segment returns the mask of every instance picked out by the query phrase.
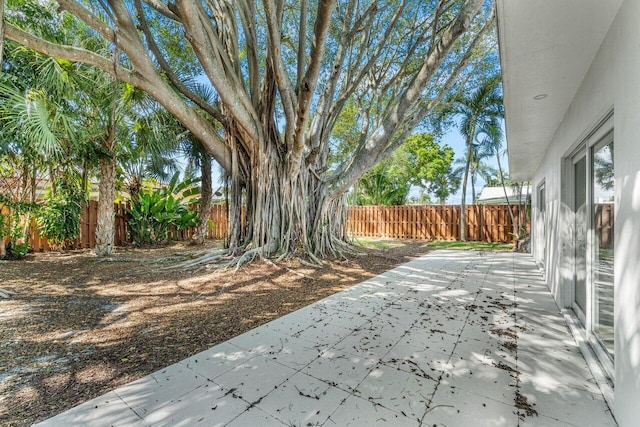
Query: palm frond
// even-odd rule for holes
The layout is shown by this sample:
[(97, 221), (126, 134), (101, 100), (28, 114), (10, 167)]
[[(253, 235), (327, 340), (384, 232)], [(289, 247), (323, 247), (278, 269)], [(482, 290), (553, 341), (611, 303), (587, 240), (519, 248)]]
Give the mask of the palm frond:
[(21, 93), (14, 85), (0, 84), (0, 89), (5, 97), (0, 104), (1, 119), (6, 123), (8, 130), (34, 149), (53, 157), (57, 156), (61, 151), (60, 141), (52, 129), (52, 125), (63, 121), (62, 117), (51, 112), (46, 95), (43, 90), (28, 90)]

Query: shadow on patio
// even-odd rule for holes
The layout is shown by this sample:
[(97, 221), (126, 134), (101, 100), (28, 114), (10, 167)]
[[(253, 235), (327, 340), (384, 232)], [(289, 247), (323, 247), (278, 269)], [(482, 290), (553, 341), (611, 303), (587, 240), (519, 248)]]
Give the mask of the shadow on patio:
[(584, 425), (615, 426), (612, 416), (573, 338), (531, 258), (523, 254), (437, 251), (246, 333), (43, 422), (42, 426), (62, 425), (281, 426), (446, 426), (549, 426)]

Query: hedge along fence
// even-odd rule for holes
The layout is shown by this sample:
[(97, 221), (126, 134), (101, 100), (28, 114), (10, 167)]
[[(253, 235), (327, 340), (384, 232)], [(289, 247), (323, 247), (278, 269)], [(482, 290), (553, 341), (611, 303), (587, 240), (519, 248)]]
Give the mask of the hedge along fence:
[[(0, 214), (3, 215), (8, 215), (11, 211), (8, 207), (1, 205), (0, 206)], [(8, 244), (9, 240), (10, 240), (10, 236), (4, 236), (4, 237), (0, 237), (0, 238), (4, 240), (5, 245)]]
[[(421, 205), (419, 206), (353, 206), (348, 209), (347, 226), (348, 233), (356, 237), (382, 237), (406, 239), (441, 240), (457, 240), (459, 236), (460, 206), (454, 205)], [(507, 205), (467, 205), (467, 239), (475, 241), (502, 242), (511, 242), (515, 240)], [(67, 245), (65, 249), (90, 249), (95, 247), (95, 232), (97, 224), (97, 201), (91, 201), (82, 209), (79, 238)], [(227, 205), (213, 205), (210, 215), (207, 237), (211, 239), (226, 239), (228, 232)], [(115, 246), (123, 246), (131, 242), (128, 220), (127, 205), (119, 202), (115, 207)], [(45, 252), (51, 250), (46, 238), (37, 234), (37, 227), (33, 224), (29, 241), (34, 252)], [(175, 231), (171, 234), (177, 240), (185, 241), (190, 239), (194, 230), (190, 228), (180, 231)], [(524, 224), (525, 210), (520, 211), (517, 206), (511, 206), (515, 217), (520, 214)], [(3, 213), (8, 213), (7, 207), (0, 207)], [(529, 222), (525, 225), (529, 231)]]
[[(95, 247), (96, 241), (96, 234), (98, 202), (93, 200), (84, 206), (81, 213), (80, 228), (80, 235), (72, 242), (67, 244), (64, 248), (69, 250), (80, 249), (91, 249)], [(124, 246), (132, 242), (130, 230), (128, 223), (129, 215), (127, 211), (129, 205), (125, 203), (117, 203), (114, 205), (115, 211), (115, 230), (114, 242), (115, 246)], [(226, 239), (228, 230), (227, 211), (225, 205), (213, 205), (210, 215), (207, 237), (211, 239)], [(29, 242), (34, 252), (49, 252), (51, 248), (46, 237), (38, 234), (37, 226), (34, 221), (30, 231)], [(193, 227), (183, 230), (170, 232), (177, 240), (189, 240), (194, 232)], [(3, 207), (3, 213), (9, 213), (8, 209)]]
[[(91, 249), (95, 247), (96, 241), (97, 214), (98, 206), (97, 201), (91, 201), (82, 207), (80, 225), (80, 232), (78, 237), (72, 242), (65, 245), (65, 249)], [(114, 204), (115, 216), (114, 242), (116, 246), (123, 246), (130, 242), (129, 234), (127, 205), (123, 203)], [(49, 243), (46, 236), (41, 236), (38, 232), (37, 226), (34, 221), (30, 230), (29, 242), (34, 252), (46, 252), (51, 250)]]
[[(348, 231), (353, 235), (359, 237), (382, 237), (406, 239), (445, 240), (458, 240), (460, 233), (460, 205), (422, 205), (418, 206), (351, 206), (348, 213)], [(467, 240), (509, 243), (515, 241), (514, 230), (507, 205), (466, 205)], [(524, 225), (525, 209), (520, 210), (518, 206), (511, 206), (515, 219), (519, 214)], [(529, 232), (529, 222), (526, 226)]]

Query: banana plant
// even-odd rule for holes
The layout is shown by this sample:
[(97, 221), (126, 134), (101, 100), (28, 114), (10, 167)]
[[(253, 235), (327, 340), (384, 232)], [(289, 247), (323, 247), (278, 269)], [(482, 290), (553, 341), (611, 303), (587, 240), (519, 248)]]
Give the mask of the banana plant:
[(167, 185), (155, 189), (148, 187), (141, 190), (136, 200), (132, 200), (131, 207), (128, 211), (130, 216), (129, 223), (135, 244), (155, 244), (166, 243), (170, 238), (172, 232), (183, 230), (186, 228), (195, 226), (199, 223), (197, 210), (190, 209), (189, 205), (195, 205), (199, 203), (200, 188), (197, 184), (200, 179), (187, 179), (183, 181), (178, 181), (179, 173), (175, 173)]

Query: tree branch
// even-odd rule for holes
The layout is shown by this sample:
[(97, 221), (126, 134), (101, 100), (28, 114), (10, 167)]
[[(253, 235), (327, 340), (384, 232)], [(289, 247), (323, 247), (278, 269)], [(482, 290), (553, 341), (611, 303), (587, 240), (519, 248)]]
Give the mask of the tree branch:
[(157, 0), (144, 0), (144, 4), (145, 3), (164, 16), (175, 21), (179, 21), (179, 17), (175, 14), (165, 5)]
[(156, 74), (148, 74), (143, 77), (138, 74), (93, 52), (83, 49), (70, 46), (55, 44), (32, 35), (6, 22), (5, 33), (6, 38), (43, 54), (76, 62), (80, 62), (92, 65), (117, 78), (143, 90), (149, 94), (179, 120), (201, 141), (216, 160), (227, 171), (230, 166), (229, 162), (230, 156), (224, 142), (217, 133), (214, 126), (186, 105), (183, 99)]
[(295, 122), (295, 93), (288, 75), (283, 61), (281, 55), (281, 49), (282, 45), (280, 19), (278, 9), (272, 0), (264, 0), (264, 6), (266, 14), (267, 30), (269, 42), (268, 51), (268, 59), (271, 63), (273, 69), (275, 81), (282, 100), (283, 108), (286, 120), (285, 138), (290, 146), (293, 142), (293, 125)]
[[(407, 1), (403, 0), (401, 4), (397, 6), (396, 12), (394, 14), (382, 37), (378, 41), (377, 46), (372, 55), (355, 77), (351, 76), (347, 78), (347, 82), (343, 90), (334, 104), (330, 115), (335, 120), (340, 113), (342, 107), (348, 98), (352, 96), (355, 91), (369, 73), (387, 47), (387, 42), (400, 17), (402, 12), (406, 6)], [(358, 57), (364, 57), (364, 47), (366, 45), (363, 41)], [(376, 10), (373, 8), (367, 11)]]
[(139, 76), (133, 72), (94, 52), (85, 49), (67, 45), (55, 44), (30, 34), (9, 23), (5, 23), (5, 37), (10, 40), (41, 53), (53, 57), (67, 59), (74, 62), (80, 62), (92, 65), (114, 76), (114, 68), (119, 78), (135, 86), (140, 85), (141, 81)]
[(115, 43), (115, 31), (106, 23), (101, 20), (95, 15), (75, 1), (69, 0), (58, 0), (59, 7), (59, 11), (66, 11), (75, 16), (96, 31), (106, 39), (112, 43)]
[[(306, 55), (306, 37), (302, 36), (303, 37), (299, 37), (298, 43), (297, 58), (297, 77), (296, 88), (299, 92), (303, 74), (306, 62), (305, 53)], [(307, 6), (307, 0), (301, 0), (300, 5), (299, 33), (301, 35), (306, 35)]]
[[(335, 0), (320, 0), (318, 4), (317, 15), (314, 31), (314, 38), (310, 54), (309, 65), (304, 77), (302, 79), (298, 88), (298, 102), (296, 114), (295, 135), (295, 140), (291, 158), (294, 163), (299, 163), (302, 153), (304, 142), (305, 127), (310, 111), (309, 105), (316, 87), (319, 73), (322, 63), (328, 30), (330, 25), (331, 16)], [(304, 38), (304, 34), (300, 34), (300, 38)]]
[[(463, 34), (470, 25), (471, 21), (477, 14), (484, 0), (467, 0), (459, 13), (444, 31), (437, 45), (425, 59), (419, 71), (396, 105), (390, 111), (365, 144), (359, 146), (349, 163), (341, 165), (330, 179), (334, 194), (341, 195), (367, 170), (378, 162), (383, 156), (393, 138), (396, 133), (400, 129), (407, 119), (405, 115), (409, 109), (418, 102), (422, 92), (459, 37)], [(420, 120), (416, 117), (409, 117), (410, 121)], [(407, 127), (400, 132), (406, 135)]]
[(247, 57), (249, 76), (249, 89), (252, 102), (254, 109), (258, 107), (260, 96), (260, 71), (258, 61), (257, 47), (258, 45), (256, 33), (256, 25), (255, 18), (257, 14), (255, 7), (255, 2), (248, 2), (244, 0), (236, 0), (243, 29), (245, 36), (245, 46)]
[(219, 122), (224, 125), (226, 120), (218, 109), (211, 105), (187, 87), (175, 74), (156, 43), (154, 38), (148, 26), (140, 0), (135, 0), (135, 5), (138, 12), (139, 26), (144, 34), (149, 48), (158, 62), (163, 72), (174, 86), (189, 99)]
[(203, 20), (201, 13), (201, 7), (188, 0), (181, 0), (177, 5), (181, 21), (184, 26), (187, 38), (191, 44), (203, 68), (224, 104), (232, 114), (234, 119), (252, 141), (258, 141), (260, 133), (259, 121), (251, 102), (247, 97), (243, 87), (239, 87), (235, 81), (228, 78), (220, 56), (221, 52), (221, 45), (215, 47), (211, 45), (213, 35), (207, 31), (211, 25)]

